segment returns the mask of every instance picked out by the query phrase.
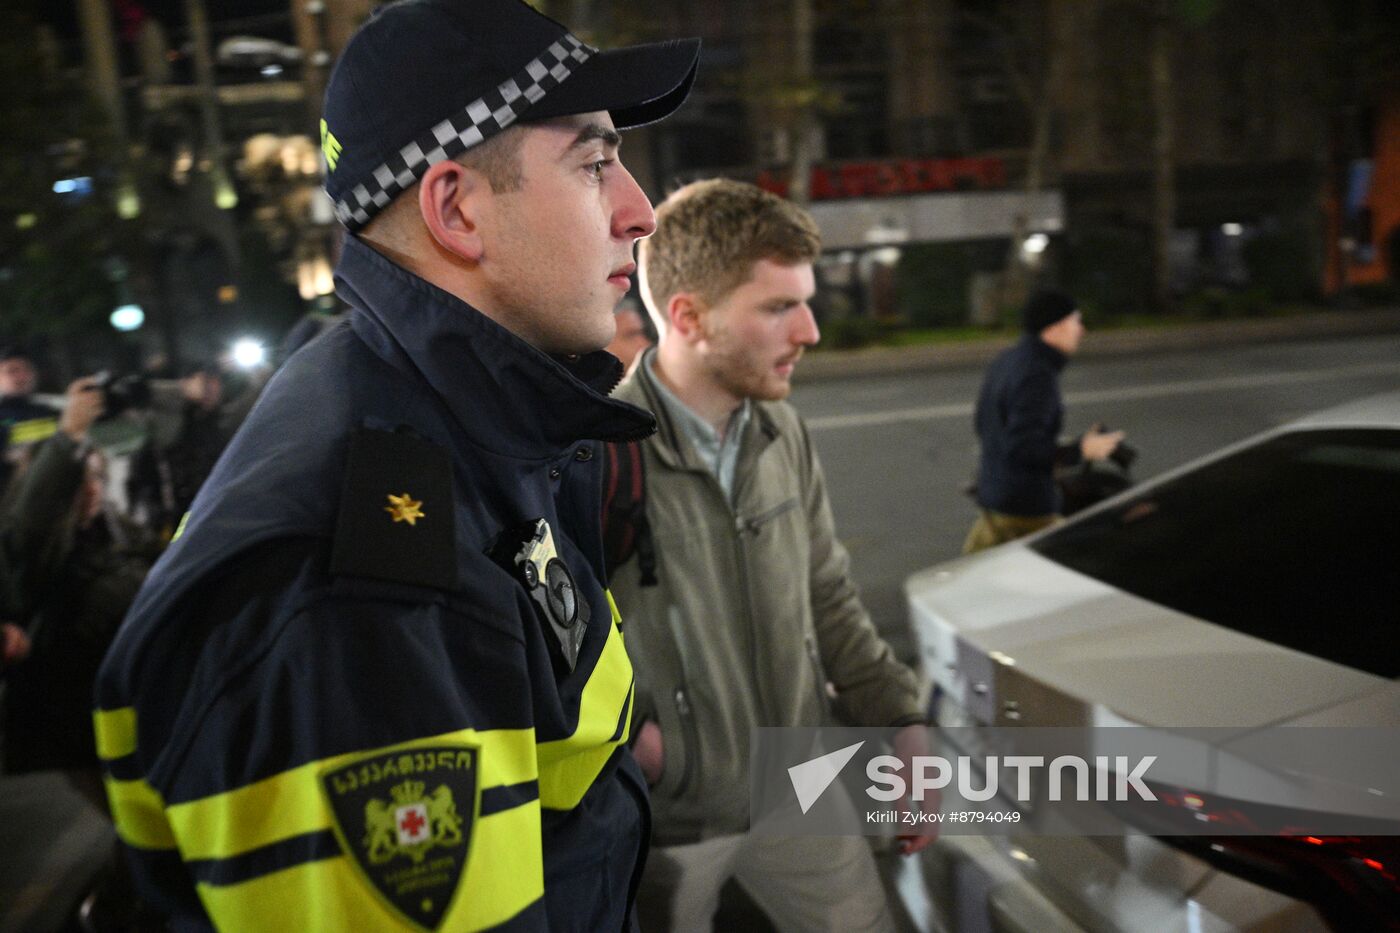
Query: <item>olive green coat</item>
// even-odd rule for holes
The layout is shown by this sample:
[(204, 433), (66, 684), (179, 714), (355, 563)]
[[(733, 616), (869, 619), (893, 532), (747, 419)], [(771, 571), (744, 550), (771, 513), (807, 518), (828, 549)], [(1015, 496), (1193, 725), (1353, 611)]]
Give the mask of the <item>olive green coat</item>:
[(848, 554), (836, 537), (822, 470), (803, 421), (788, 403), (756, 402), (740, 449), (732, 506), (659, 400), (647, 367), (638, 364), (613, 395), (654, 412), (659, 432), (645, 442), (646, 510), (656, 547), (658, 586), (641, 587), (635, 556), (611, 575), (610, 587), (620, 610), (638, 684), (636, 724), (650, 718), (660, 725), (665, 750), (665, 771), (652, 793), (656, 841), (669, 844), (743, 831), (749, 826), (749, 733), (756, 726), (814, 726), (839, 719), (860, 726), (899, 726), (922, 718), (916, 679), (878, 635), (850, 577)]

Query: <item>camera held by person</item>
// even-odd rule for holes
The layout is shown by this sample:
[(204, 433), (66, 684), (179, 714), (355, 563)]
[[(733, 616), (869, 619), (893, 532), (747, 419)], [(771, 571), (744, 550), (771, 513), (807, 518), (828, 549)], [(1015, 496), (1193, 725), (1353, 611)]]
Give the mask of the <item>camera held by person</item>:
[(105, 421), (118, 417), (128, 411), (144, 409), (150, 405), (152, 395), (150, 382), (145, 375), (137, 373), (122, 374), (118, 375), (108, 371), (101, 371), (94, 376), (94, 387), (102, 393), (104, 412), (100, 420)]
[[(1138, 451), (1121, 439), (1123, 433), (1114, 431), (1101, 423), (1095, 423), (1083, 438), (1118, 438), (1117, 442), (1110, 446), (1106, 455), (1094, 458), (1083, 456), (1078, 463), (1057, 469), (1055, 479), (1061, 495), (1061, 515), (1072, 515), (1119, 493), (1134, 484), (1130, 469), (1138, 457)], [(1090, 445), (1100, 443), (1091, 439)]]

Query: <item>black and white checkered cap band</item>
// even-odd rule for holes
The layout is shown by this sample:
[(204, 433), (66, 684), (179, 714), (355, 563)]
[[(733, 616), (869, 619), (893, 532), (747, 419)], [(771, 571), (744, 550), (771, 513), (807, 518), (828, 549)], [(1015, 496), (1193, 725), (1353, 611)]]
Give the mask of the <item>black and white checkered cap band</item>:
[(495, 90), (471, 102), (464, 109), (439, 123), (390, 157), (335, 205), (337, 219), (353, 232), (359, 230), (397, 195), (418, 181), (432, 165), (453, 157), (491, 137), (514, 122), (519, 116), (567, 77), (596, 51), (566, 32), (514, 77), (501, 83)]

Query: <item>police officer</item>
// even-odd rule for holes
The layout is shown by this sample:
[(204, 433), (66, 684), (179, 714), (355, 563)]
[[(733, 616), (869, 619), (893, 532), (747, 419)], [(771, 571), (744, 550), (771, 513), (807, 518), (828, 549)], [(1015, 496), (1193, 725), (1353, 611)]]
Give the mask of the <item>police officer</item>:
[(145, 890), (181, 927), (268, 930), (488, 929), (608, 930), (625, 927), (650, 825), (643, 781), (625, 749), (634, 681), (611, 600), (600, 583), (599, 442), (650, 434), (651, 417), (606, 395), (622, 374), (616, 359), (597, 351), (612, 337), (612, 308), (628, 287), (634, 242), (654, 229), (652, 207), (618, 158), (619, 129), (660, 119), (682, 104), (695, 74), (697, 40), (598, 52), (519, 0), (410, 0), (383, 8), (349, 43), (329, 82), (322, 133), (329, 192), (349, 232), (336, 276), (350, 316), (280, 369), (216, 468), (128, 617), (99, 677), (95, 723), (116, 824)]

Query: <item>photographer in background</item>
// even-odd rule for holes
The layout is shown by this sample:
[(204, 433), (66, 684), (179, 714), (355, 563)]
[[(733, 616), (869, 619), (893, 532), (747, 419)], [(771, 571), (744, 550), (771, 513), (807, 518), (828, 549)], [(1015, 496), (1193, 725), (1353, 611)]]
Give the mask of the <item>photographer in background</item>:
[(974, 553), (1030, 534), (1058, 521), (1063, 506), (1055, 479), (1055, 468), (1108, 459), (1123, 440), (1124, 432), (1092, 428), (1072, 443), (1061, 445), (1058, 440), (1064, 413), (1058, 375), (1078, 349), (1086, 328), (1074, 299), (1062, 292), (1046, 290), (1033, 293), (1022, 312), (1023, 338), (993, 360), (984, 376), (973, 420), (981, 445), (975, 495), (980, 512), (964, 543), (963, 553)]
[(37, 386), (38, 374), (32, 357), (26, 349), (16, 343), (0, 348), (0, 449), (4, 454), (4, 464), (0, 466), (0, 490), (23, 450), (52, 435), (57, 429), (58, 411), (54, 408), (34, 400), (33, 395)]
[(134, 518), (169, 540), (232, 435), (222, 411), (223, 379), (215, 366), (200, 364), (188, 370), (178, 382), (151, 381), (150, 406), (146, 414), (147, 440), (133, 459), (127, 485), (129, 509)]
[(10, 773), (43, 770), (64, 770), (86, 796), (103, 806), (89, 708), (97, 666), (159, 549), (157, 541), (107, 508), (105, 496), (106, 458), (89, 443), (89, 429), (104, 412), (104, 394), (92, 376), (71, 383), (56, 434), (35, 447), (29, 462), (16, 476), (4, 499), (3, 531), (0, 542), (15, 594), (12, 621), (24, 628), (29, 656), (15, 659), (7, 674), (4, 731), (5, 770)]

